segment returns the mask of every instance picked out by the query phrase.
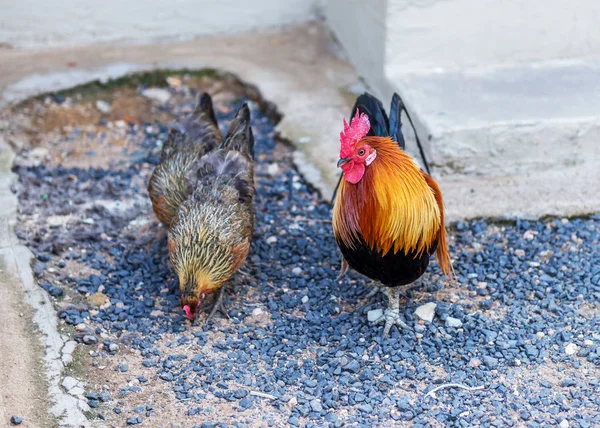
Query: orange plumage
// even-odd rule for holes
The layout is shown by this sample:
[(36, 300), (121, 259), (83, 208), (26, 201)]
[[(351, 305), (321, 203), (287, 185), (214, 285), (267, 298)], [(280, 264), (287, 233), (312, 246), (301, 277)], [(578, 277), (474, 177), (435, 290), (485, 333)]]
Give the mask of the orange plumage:
[[(387, 293), (390, 298), (390, 308), (386, 314), (384, 335), (389, 331), (390, 323), (403, 324), (393, 307), (397, 307), (397, 287), (412, 283), (424, 273), (434, 252), (444, 275), (451, 275), (452, 271), (444, 224), (444, 209), (442, 195), (437, 183), (427, 174), (421, 170), (415, 162), (398, 144), (404, 142), (399, 131), (400, 124), (398, 107), (392, 107), (391, 113), (398, 116), (388, 120), (379, 101), (366, 93), (357, 99), (357, 114), (349, 127), (346, 123), (341, 136), (342, 147), (338, 164), (344, 170), (344, 177), (341, 181), (333, 212), (333, 231), (344, 258), (353, 269), (393, 289)], [(388, 135), (395, 135), (400, 141), (395, 141)]]

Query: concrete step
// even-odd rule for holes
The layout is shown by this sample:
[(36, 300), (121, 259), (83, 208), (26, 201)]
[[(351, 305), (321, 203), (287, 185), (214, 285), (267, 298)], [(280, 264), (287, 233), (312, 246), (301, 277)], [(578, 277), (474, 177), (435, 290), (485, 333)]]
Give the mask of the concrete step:
[(600, 62), (579, 62), (566, 64), (542, 64), (478, 71), (421, 73), (392, 76), (391, 80), (418, 121), (422, 130), (429, 136), (428, 153), (436, 166), (447, 172), (497, 176), (515, 173), (522, 173), (574, 166), (590, 161), (600, 161)]
[[(434, 166), (433, 175), (439, 181), (445, 196), (449, 219), (480, 217), (510, 218), (515, 217), (538, 217), (546, 215), (569, 216), (600, 212), (600, 196), (597, 191), (600, 181), (600, 63), (580, 62), (567, 64), (541, 64), (488, 70), (395, 75), (391, 80), (392, 87), (400, 93), (417, 123), (419, 132), (424, 138), (429, 159)], [(412, 139), (412, 131), (405, 129), (405, 136)], [(409, 140), (408, 149), (414, 154), (414, 145)]]

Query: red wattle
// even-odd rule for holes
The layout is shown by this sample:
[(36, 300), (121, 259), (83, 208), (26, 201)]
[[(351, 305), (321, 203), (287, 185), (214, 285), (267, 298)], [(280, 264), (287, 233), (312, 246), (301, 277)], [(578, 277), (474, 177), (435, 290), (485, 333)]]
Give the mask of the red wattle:
[(365, 172), (365, 167), (364, 163), (357, 163), (352, 161), (342, 166), (342, 170), (344, 171), (344, 179), (350, 183), (355, 184), (359, 182), (362, 178)]

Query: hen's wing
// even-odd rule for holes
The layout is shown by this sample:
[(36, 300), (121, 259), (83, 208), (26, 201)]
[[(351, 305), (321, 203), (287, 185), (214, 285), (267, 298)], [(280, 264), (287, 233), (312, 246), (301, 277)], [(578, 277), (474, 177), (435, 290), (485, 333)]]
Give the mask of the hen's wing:
[(186, 179), (191, 171), (195, 170), (198, 161), (207, 153), (215, 149), (221, 141), (222, 137), (217, 124), (210, 95), (203, 93), (200, 98), (198, 105), (192, 114), (184, 119), (171, 130), (162, 150), (161, 161), (154, 170), (148, 185), (148, 190), (152, 203), (154, 211), (160, 221), (167, 226), (170, 225), (181, 203), (188, 197), (190, 190)]

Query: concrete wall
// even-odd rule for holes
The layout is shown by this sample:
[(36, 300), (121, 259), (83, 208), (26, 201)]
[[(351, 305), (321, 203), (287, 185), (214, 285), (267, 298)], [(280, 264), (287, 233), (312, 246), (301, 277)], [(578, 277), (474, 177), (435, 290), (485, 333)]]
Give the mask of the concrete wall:
[(468, 68), (485, 68), (531, 62), (575, 60), (600, 58), (600, 2), (593, 0), (435, 0), (327, 0), (325, 10), (327, 23), (345, 48), (350, 60), (378, 95), (387, 97), (394, 86), (393, 77), (401, 74), (458, 70)]
[(391, 0), (327, 0), (324, 9), (327, 24), (342, 45), (349, 58), (350, 62), (355, 66), (360, 76), (364, 78), (377, 96), (381, 97), (388, 93), (386, 87), (387, 83), (383, 71), (386, 58), (386, 41), (387, 3)]
[(482, 67), (511, 64), (524, 62), (600, 58), (600, 2), (592, 0), (387, 0), (386, 71), (388, 75), (417, 70), (441, 69), (445, 70), (469, 67)]
[(319, 0), (171, 0), (100, 0), (0, 0), (0, 44), (21, 48), (45, 46), (68, 46), (117, 41), (136, 42), (166, 41), (225, 33), (241, 32), (263, 27), (282, 25), (310, 20), (316, 17)]

